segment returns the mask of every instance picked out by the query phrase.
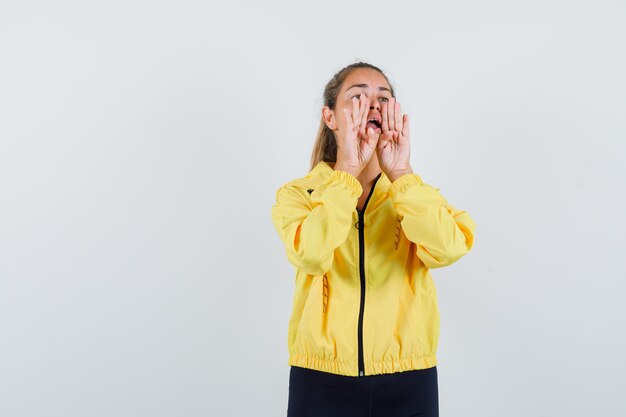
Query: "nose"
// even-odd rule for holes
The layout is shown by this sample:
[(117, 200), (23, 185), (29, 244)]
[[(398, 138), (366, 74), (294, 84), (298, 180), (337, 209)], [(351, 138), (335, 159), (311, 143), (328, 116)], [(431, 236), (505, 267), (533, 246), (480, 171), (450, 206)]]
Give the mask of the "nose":
[(380, 111), (380, 104), (377, 98), (375, 96), (373, 99), (373, 105), (371, 101), (370, 104), (370, 111), (371, 109), (375, 109), (379, 111)]

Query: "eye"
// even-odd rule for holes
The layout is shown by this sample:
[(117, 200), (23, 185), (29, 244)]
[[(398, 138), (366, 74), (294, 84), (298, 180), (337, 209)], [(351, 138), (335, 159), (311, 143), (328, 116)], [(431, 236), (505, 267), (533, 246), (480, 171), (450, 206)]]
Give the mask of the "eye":
[(353, 95), (352, 98), (357, 97), (359, 97), (360, 99), (361, 94), (355, 94), (357, 95)]
[(383, 102), (388, 102), (389, 100), (389, 99), (385, 97), (381, 97), (381, 100), (385, 101)]

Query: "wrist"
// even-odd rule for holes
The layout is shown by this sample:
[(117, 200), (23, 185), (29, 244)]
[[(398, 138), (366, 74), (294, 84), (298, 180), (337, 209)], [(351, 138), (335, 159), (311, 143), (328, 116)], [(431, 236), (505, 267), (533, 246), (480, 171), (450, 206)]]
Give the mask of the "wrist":
[(358, 167), (351, 166), (347, 164), (340, 163), (336, 163), (333, 168), (334, 170), (338, 170), (346, 172), (354, 176), (354, 177), (358, 177), (360, 171)]
[(390, 182), (394, 182), (397, 179), (404, 175), (414, 173), (411, 167), (408, 168), (391, 171), (387, 174), (388, 179), (389, 178)]

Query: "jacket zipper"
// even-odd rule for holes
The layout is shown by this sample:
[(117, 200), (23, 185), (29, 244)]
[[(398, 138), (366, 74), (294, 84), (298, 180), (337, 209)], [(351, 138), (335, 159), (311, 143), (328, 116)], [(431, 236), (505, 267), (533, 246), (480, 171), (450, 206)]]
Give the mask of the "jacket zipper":
[(359, 376), (365, 376), (364, 369), (363, 338), (363, 319), (365, 303), (365, 295), (366, 281), (365, 276), (364, 253), (364, 214), (370, 198), (373, 193), (376, 183), (382, 174), (381, 172), (375, 179), (369, 194), (364, 204), (362, 213), (357, 207), (358, 219), (356, 226), (359, 232), (359, 258), (360, 278), (361, 292), (360, 307), (358, 325), (358, 362)]

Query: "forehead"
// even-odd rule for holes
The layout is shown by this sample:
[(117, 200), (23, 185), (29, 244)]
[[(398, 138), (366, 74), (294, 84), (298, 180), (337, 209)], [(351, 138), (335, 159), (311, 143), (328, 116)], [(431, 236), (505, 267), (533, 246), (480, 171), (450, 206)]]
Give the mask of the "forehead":
[[(384, 76), (378, 71), (368, 68), (357, 68), (350, 73), (346, 78), (342, 86), (342, 91), (345, 91), (355, 84), (368, 84), (370, 89), (373, 88), (377, 90), (380, 87), (390, 88), (390, 87)], [(352, 89), (356, 91), (356, 88)]]

